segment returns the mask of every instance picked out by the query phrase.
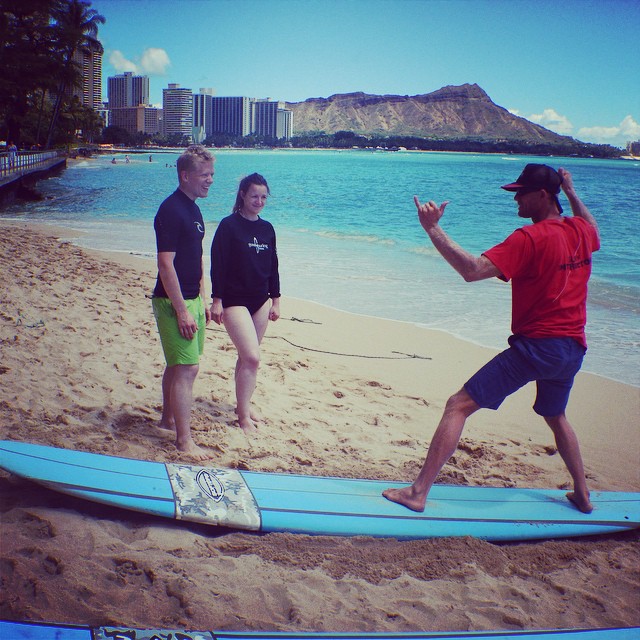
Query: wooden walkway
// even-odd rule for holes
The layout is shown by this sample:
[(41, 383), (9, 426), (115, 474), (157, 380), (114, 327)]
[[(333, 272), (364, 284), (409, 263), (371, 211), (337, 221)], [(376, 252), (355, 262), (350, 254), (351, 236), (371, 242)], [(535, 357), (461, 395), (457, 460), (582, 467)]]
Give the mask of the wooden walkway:
[(20, 152), (12, 158), (10, 153), (2, 153), (0, 156), (0, 188), (22, 180), (31, 176), (35, 177), (38, 173), (50, 171), (52, 169), (66, 165), (66, 155), (60, 155), (55, 151), (49, 151), (47, 152)]

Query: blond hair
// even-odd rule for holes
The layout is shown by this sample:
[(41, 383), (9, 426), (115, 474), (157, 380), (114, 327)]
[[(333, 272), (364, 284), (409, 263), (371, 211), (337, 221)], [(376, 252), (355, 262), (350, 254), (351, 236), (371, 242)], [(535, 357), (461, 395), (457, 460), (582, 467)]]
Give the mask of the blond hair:
[(191, 145), (177, 158), (176, 166), (179, 178), (182, 171), (192, 171), (196, 166), (196, 162), (211, 162), (215, 161), (215, 157), (202, 145)]

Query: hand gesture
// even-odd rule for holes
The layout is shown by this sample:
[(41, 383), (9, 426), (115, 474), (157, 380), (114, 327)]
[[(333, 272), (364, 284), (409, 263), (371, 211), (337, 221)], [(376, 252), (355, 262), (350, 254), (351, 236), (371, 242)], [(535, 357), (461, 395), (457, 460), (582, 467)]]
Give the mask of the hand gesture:
[(444, 201), (439, 207), (433, 200), (423, 204), (420, 204), (418, 197), (414, 195), (414, 202), (417, 208), (420, 222), (425, 231), (427, 231), (437, 226), (444, 213), (445, 207), (448, 205), (449, 201)]

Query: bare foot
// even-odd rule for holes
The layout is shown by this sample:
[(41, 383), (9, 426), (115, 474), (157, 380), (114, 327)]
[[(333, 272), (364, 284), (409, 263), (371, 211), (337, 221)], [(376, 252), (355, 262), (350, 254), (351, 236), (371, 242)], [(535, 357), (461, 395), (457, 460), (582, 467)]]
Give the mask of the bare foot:
[(238, 421), (240, 427), (247, 435), (257, 433), (258, 430), (256, 426), (251, 417), (240, 418), (239, 416)]
[(175, 433), (176, 428), (175, 427), (175, 423), (169, 423), (162, 421), (158, 424), (158, 428), (162, 429), (163, 430), (172, 431)]
[[(261, 415), (256, 411), (252, 408), (250, 411), (250, 418), (254, 423), (257, 422), (259, 423), (264, 421)], [(235, 411), (238, 416), (238, 410), (236, 407)]]
[(419, 496), (415, 491), (412, 484), (411, 486), (400, 488), (391, 488), (382, 492), (382, 495), (387, 499), (402, 505), (414, 511), (419, 512), (424, 511), (426, 503), (426, 497)]
[(570, 492), (566, 494), (567, 499), (580, 511), (586, 514), (590, 514), (593, 510), (593, 506), (589, 499), (589, 495), (587, 494), (586, 498), (578, 497), (575, 492)]
[(213, 455), (201, 448), (190, 438), (183, 443), (176, 442), (176, 446), (178, 450), (189, 455), (194, 460), (200, 462), (211, 459)]

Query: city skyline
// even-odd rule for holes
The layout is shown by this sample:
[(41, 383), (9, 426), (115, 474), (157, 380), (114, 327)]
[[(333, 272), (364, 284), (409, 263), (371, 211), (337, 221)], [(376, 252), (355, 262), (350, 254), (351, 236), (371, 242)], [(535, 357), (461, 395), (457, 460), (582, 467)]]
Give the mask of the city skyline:
[[(104, 78), (103, 83), (106, 87), (106, 92), (102, 97), (102, 102), (107, 109), (123, 107), (131, 107), (143, 105), (159, 109), (163, 109), (165, 98), (165, 92), (172, 88), (190, 91), (193, 96), (209, 96), (219, 98), (242, 98), (257, 102), (262, 102), (268, 100), (272, 102), (284, 103), (286, 101), (270, 98), (266, 99), (253, 96), (226, 96), (217, 95), (212, 87), (200, 87), (197, 89), (190, 87), (185, 87), (180, 83), (169, 83), (165, 86), (161, 88), (162, 96), (160, 102), (155, 103), (150, 99), (151, 91), (151, 80), (148, 74), (125, 71), (125, 72)], [(135, 100), (130, 104), (113, 104), (110, 95), (112, 85), (116, 86), (112, 81), (124, 78), (128, 76), (130, 82), (135, 79), (143, 79), (146, 83), (146, 89), (145, 98), (137, 102)]]
[(149, 101), (150, 81), (148, 76), (126, 71), (122, 74), (107, 77), (107, 97), (103, 104), (106, 111), (105, 115), (107, 124), (123, 129), (131, 134), (140, 133), (153, 135), (158, 133), (190, 139), (196, 142), (202, 142), (212, 135), (221, 134), (236, 136), (247, 136), (253, 134), (269, 138), (290, 139), (293, 134), (293, 114), (282, 101), (270, 101), (244, 97), (230, 97), (214, 96), (212, 90), (203, 87), (197, 92), (178, 83), (169, 83), (167, 87), (162, 89), (162, 105), (152, 106)]
[[(162, 109), (164, 100), (164, 92), (170, 88), (178, 88), (191, 91), (194, 96), (199, 95), (209, 95), (215, 97), (233, 98), (238, 97), (242, 97), (257, 101), (263, 101), (267, 99), (254, 96), (224, 96), (216, 94), (212, 87), (200, 87), (196, 89), (192, 87), (185, 87), (180, 82), (174, 83), (170, 82), (161, 88), (162, 95), (159, 102), (153, 102), (150, 97), (151, 93), (151, 79), (149, 75), (145, 73), (141, 73), (126, 71), (125, 72), (108, 76), (103, 78), (103, 83), (104, 87), (103, 91), (102, 102), (108, 109), (111, 102), (110, 97), (110, 93), (111, 81), (124, 78), (128, 76), (130, 82), (135, 79), (143, 79), (146, 83), (145, 99), (129, 104), (114, 104), (113, 107), (121, 107), (126, 106), (131, 107), (143, 104), (155, 108)], [(282, 100), (268, 98), (271, 102), (286, 102)]]
[(634, 47), (640, 16), (640, 5), (632, 0), (566, 0), (562, 5), (546, 0), (531, 3), (518, 0), (260, 0), (183, 0), (178, 7), (166, 0), (92, 0), (92, 7), (107, 18), (98, 35), (105, 49), (103, 76), (132, 71), (150, 76), (152, 104), (161, 104), (161, 90), (172, 82), (199, 92), (200, 88), (213, 88), (218, 96), (246, 96), (291, 102), (357, 91), (374, 94), (415, 95), (429, 93), (444, 86), (477, 83), (496, 104), (556, 132), (587, 142), (606, 143), (623, 147), (627, 141), (640, 139), (640, 67)]

